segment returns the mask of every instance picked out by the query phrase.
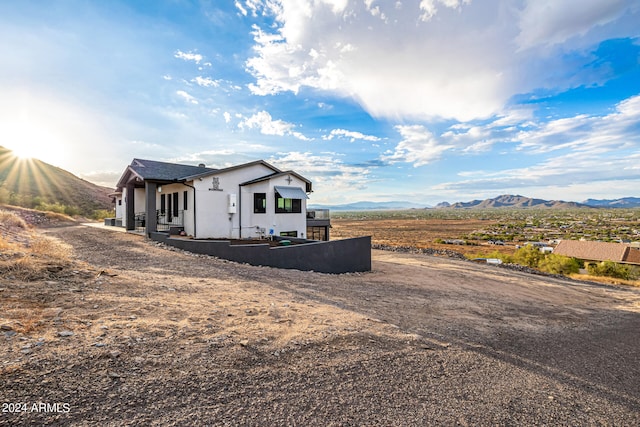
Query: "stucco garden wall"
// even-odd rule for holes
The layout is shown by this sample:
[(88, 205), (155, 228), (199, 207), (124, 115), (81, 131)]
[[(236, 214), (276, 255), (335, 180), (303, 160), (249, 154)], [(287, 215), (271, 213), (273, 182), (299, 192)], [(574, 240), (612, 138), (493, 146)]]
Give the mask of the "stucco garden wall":
[(210, 255), (229, 260), (259, 266), (263, 266), (338, 274), (352, 272), (363, 272), (371, 270), (371, 240), (370, 236), (324, 242), (313, 242), (288, 246), (271, 247), (267, 244), (253, 244), (231, 245), (229, 241), (199, 240), (170, 237), (167, 233), (150, 233), (150, 239), (194, 253)]

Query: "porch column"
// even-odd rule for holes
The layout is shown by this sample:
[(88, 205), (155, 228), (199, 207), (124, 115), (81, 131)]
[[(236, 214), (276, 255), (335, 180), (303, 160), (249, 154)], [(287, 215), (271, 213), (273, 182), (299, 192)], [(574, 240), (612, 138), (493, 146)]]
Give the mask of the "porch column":
[(157, 184), (153, 182), (145, 181), (145, 197), (146, 227), (146, 233), (155, 232), (157, 231), (156, 201)]
[(135, 193), (134, 195), (135, 189), (134, 185), (135, 184), (131, 183), (126, 185), (126, 230), (135, 230)]

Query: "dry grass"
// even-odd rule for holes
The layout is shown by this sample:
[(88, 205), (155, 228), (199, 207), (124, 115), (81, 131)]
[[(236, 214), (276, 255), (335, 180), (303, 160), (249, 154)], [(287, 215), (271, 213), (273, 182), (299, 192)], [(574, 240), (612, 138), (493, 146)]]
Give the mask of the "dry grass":
[(6, 211), (0, 211), (0, 274), (5, 277), (26, 281), (40, 280), (53, 278), (71, 262), (71, 248), (57, 240), (52, 238), (35, 234), (21, 217), (12, 212)]
[(640, 280), (627, 280), (616, 278), (600, 276), (594, 276), (586, 274), (573, 274), (568, 277), (578, 280), (586, 280), (599, 283), (615, 285), (624, 285), (629, 286), (640, 287)]
[[(395, 246), (409, 246), (417, 248), (429, 248), (441, 250), (452, 250), (464, 254), (490, 253), (499, 248), (495, 246), (486, 244), (478, 245), (457, 245), (436, 243), (437, 239), (459, 239), (464, 235), (490, 227), (495, 221), (475, 219), (426, 219), (388, 218), (368, 218), (364, 220), (336, 218), (332, 218), (331, 239), (340, 239), (370, 235), (372, 239), (372, 244)], [(515, 250), (515, 245), (499, 246), (501, 253), (512, 254)]]
[(27, 223), (19, 216), (12, 212), (6, 211), (4, 210), (0, 210), (0, 226), (9, 227), (14, 227), (23, 229), (27, 229), (28, 227)]

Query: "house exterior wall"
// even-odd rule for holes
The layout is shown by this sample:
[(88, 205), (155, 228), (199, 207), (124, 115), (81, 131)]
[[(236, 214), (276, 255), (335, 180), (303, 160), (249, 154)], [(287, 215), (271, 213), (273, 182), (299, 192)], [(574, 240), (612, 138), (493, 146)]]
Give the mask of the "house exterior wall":
[(123, 196), (119, 195), (115, 197), (115, 218), (119, 220), (123, 220), (124, 212), (124, 203)]
[[(247, 208), (253, 209), (253, 195), (248, 195), (242, 191), (240, 184), (265, 175), (272, 174), (273, 170), (261, 164), (256, 164), (248, 167), (219, 172), (215, 172), (194, 180), (193, 185), (196, 190), (197, 205), (196, 212), (197, 219), (195, 238), (226, 238), (235, 239), (240, 238), (240, 217), (247, 214)], [(235, 197), (235, 212), (230, 212), (230, 197)], [(242, 223), (249, 225), (251, 221), (246, 222), (243, 216)], [(243, 232), (243, 237), (255, 237), (255, 234), (246, 236)], [(189, 230), (185, 229), (189, 235)]]
[[(267, 235), (273, 229), (274, 235), (278, 236), (283, 232), (296, 232), (298, 238), (306, 238), (306, 199), (302, 199), (301, 204), (301, 213), (276, 213), (275, 186), (282, 186), (299, 187), (304, 191), (306, 183), (291, 174), (289, 183), (287, 176), (282, 176), (258, 183), (242, 187), (242, 207), (243, 237), (255, 237), (258, 235), (257, 231), (262, 228)], [(254, 213), (254, 193), (266, 193), (266, 213)]]
[[(304, 191), (306, 183), (292, 175), (291, 182), (287, 181), (287, 175), (249, 185), (242, 186), (239, 184), (273, 173), (271, 169), (261, 164), (257, 164), (249, 167), (226, 171), (222, 173), (213, 172), (209, 175), (193, 181), (192, 185), (196, 188), (197, 208), (197, 221), (195, 233), (185, 222), (185, 231), (199, 238), (229, 238), (233, 239), (259, 237), (263, 228), (267, 235), (272, 228), (275, 235), (285, 232), (296, 232), (298, 237), (305, 237), (306, 229), (306, 200), (302, 199), (302, 208), (300, 213), (274, 213), (276, 208), (274, 186), (278, 185), (300, 187)], [(266, 193), (266, 213), (254, 213), (254, 193)], [(235, 198), (235, 209), (230, 207), (230, 198)]]
[(146, 199), (145, 190), (144, 188), (135, 188), (134, 191), (134, 210), (136, 214), (139, 213), (145, 212)]
[(127, 226), (127, 205), (129, 201), (128, 189), (125, 186), (122, 191), (122, 197), (121, 214), (122, 226), (126, 228)]
[[(185, 226), (185, 231), (189, 234), (186, 227), (187, 218), (193, 215), (192, 198), (192, 189), (180, 183), (173, 183), (171, 184), (158, 184), (158, 190), (156, 193), (156, 207), (159, 223), (166, 224), (182, 225)], [(178, 193), (178, 200), (177, 209), (179, 213), (178, 218), (173, 215), (175, 209), (173, 205), (173, 194)], [(188, 208), (185, 212), (183, 191), (189, 192), (187, 207)], [(165, 196), (165, 210), (162, 214), (162, 203), (161, 205), (162, 196)], [(172, 200), (169, 204), (168, 198), (171, 196)], [(171, 205), (171, 212), (169, 212), (169, 205)], [(168, 221), (170, 217), (172, 221)], [(190, 223), (194, 222), (191, 219)]]

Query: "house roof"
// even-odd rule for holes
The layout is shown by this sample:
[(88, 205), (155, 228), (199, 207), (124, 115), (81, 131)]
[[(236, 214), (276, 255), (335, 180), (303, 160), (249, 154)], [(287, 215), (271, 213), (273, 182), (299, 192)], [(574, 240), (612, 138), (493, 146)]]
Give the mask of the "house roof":
[(146, 180), (170, 180), (182, 179), (189, 176), (199, 174), (213, 172), (218, 169), (208, 168), (201, 166), (187, 165), (139, 159), (134, 159), (131, 165), (129, 166), (137, 175)]
[(152, 181), (188, 181), (214, 174), (221, 174), (235, 170), (261, 164), (274, 172), (270, 174), (247, 182), (240, 185), (247, 185), (267, 180), (285, 175), (292, 175), (306, 183), (306, 192), (311, 192), (311, 181), (293, 171), (282, 171), (274, 166), (262, 160), (255, 161), (220, 169), (209, 168), (201, 166), (187, 165), (134, 158), (121, 177), (117, 185), (118, 190), (124, 188), (131, 179), (135, 177), (140, 184), (145, 180)]
[(611, 261), (625, 263), (632, 263), (636, 264), (640, 263), (640, 250), (632, 248), (628, 244), (589, 241), (567, 240), (561, 240), (554, 250), (553, 253), (590, 261)]
[(186, 176), (198, 173), (215, 171), (215, 169), (199, 166), (179, 164), (134, 158), (131, 164), (127, 168), (116, 185), (118, 189), (124, 188), (130, 180), (134, 177), (141, 182), (145, 180), (158, 181), (173, 181), (182, 179)]
[(194, 174), (187, 175), (182, 177), (182, 179), (191, 180), (203, 177), (209, 175), (213, 173), (220, 174), (243, 168), (249, 167), (255, 165), (261, 165), (265, 166), (270, 169), (276, 173), (282, 172), (279, 169), (263, 160), (258, 160), (247, 163), (242, 164), (220, 169), (210, 169), (204, 170), (201, 168)]
[(245, 186), (269, 180), (275, 178), (288, 175), (292, 175), (306, 183), (305, 192), (312, 192), (312, 185), (311, 181), (297, 173), (293, 171), (289, 170), (290, 171), (279, 171), (273, 174), (258, 178), (245, 182), (239, 185)]

